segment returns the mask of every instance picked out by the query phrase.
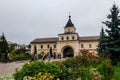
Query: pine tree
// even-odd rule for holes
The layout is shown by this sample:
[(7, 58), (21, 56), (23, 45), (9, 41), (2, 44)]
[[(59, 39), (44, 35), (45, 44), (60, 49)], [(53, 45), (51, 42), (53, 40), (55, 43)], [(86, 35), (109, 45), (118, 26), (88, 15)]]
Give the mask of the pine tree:
[(106, 30), (106, 31), (108, 35), (107, 36), (107, 41), (106, 43), (107, 47), (106, 45), (107, 52), (110, 56), (111, 60), (112, 60), (113, 64), (116, 64), (114, 65), (118, 64), (118, 63), (120, 60), (120, 25), (119, 12), (118, 7), (116, 5), (115, 3), (112, 8), (110, 10), (111, 14), (107, 16), (109, 17), (106, 17), (110, 20), (103, 23), (107, 25), (106, 26), (109, 28), (107, 29)]
[(98, 50), (98, 55), (103, 57), (106, 56), (106, 37), (103, 27), (102, 28), (100, 34), (99, 42), (97, 50)]
[(0, 39), (0, 59), (4, 58), (3, 57), (3, 55), (7, 50), (8, 52), (8, 44), (6, 39), (4, 35), (4, 33), (3, 33)]

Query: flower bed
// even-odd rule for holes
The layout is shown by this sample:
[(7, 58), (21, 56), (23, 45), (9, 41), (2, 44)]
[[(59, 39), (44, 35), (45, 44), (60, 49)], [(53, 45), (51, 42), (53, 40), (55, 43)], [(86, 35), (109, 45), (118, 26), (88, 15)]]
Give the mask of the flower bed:
[(6, 76), (1, 78), (0, 79), (1, 80), (15, 80), (13, 79), (18, 80), (93, 80), (94, 78), (97, 79), (97, 78), (101, 80), (110, 80), (114, 79), (113, 77), (114, 71), (113, 66), (112, 68), (111, 61), (108, 59), (102, 59), (102, 60), (98, 58), (94, 57), (84, 56), (75, 56), (77, 57), (67, 59), (63, 61), (56, 61), (51, 63), (51, 62), (36, 61), (31, 63), (24, 64), (24, 65), (21, 70), (17, 72), (14, 75), (14, 79), (12, 75), (7, 77)]
[(37, 61), (34, 62), (25, 64), (26, 65), (23, 65), (22, 69), (18, 72), (14, 74), (14, 76), (15, 80), (22, 80), (25, 76), (29, 79), (27, 80), (32, 80), (30, 79), (35, 80), (40, 80), (38, 79), (43, 80), (56, 80), (57, 78), (58, 77), (59, 77), (60, 72), (60, 68), (56, 65), (49, 62)]

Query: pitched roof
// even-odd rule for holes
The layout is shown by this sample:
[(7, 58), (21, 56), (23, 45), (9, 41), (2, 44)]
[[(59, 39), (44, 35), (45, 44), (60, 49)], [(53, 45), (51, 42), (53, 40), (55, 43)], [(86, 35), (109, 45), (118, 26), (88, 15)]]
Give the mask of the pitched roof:
[[(55, 43), (60, 39), (57, 37), (53, 37), (55, 38), (38, 38), (34, 40), (31, 42), (32, 44), (37, 43)], [(97, 41), (99, 38), (99, 36), (87, 36), (83, 37), (79, 37), (79, 41)]]
[(67, 23), (65, 27), (73, 27), (74, 25), (71, 20), (71, 16), (70, 15)]
[(58, 40), (58, 38), (56, 37), (52, 38), (38, 38), (34, 40), (31, 42), (32, 44), (37, 43), (46, 43), (57, 42)]
[(82, 41), (97, 41), (99, 38), (99, 36), (85, 36), (83, 37), (79, 37), (79, 40)]

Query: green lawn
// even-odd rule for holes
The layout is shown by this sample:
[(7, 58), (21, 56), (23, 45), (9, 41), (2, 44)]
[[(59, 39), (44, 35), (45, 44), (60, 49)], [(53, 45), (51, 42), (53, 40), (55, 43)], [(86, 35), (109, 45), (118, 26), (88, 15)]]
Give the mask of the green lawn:
[(120, 66), (113, 66), (113, 67), (115, 71), (113, 77), (114, 78), (118, 80), (120, 80)]

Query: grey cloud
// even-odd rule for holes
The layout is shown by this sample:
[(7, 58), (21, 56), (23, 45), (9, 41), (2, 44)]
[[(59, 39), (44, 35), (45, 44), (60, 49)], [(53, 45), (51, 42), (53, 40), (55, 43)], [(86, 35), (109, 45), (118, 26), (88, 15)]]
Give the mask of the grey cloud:
[[(102, 21), (106, 20), (106, 16), (110, 13), (109, 10), (112, 6), (114, 1), (112, 0), (0, 0), (0, 33), (4, 32), (8, 40), (14, 42), (22, 44), (29, 44), (33, 39), (41, 37), (56, 37), (58, 33), (63, 33), (64, 30), (63, 30), (66, 23), (68, 19), (69, 12), (71, 12), (72, 20), (72, 21), (76, 27), (78, 32), (80, 36), (86, 36), (99, 35), (101, 27), (104, 26), (101, 22)], [(117, 5), (120, 5), (120, 3), (118, 0), (116, 1)]]

